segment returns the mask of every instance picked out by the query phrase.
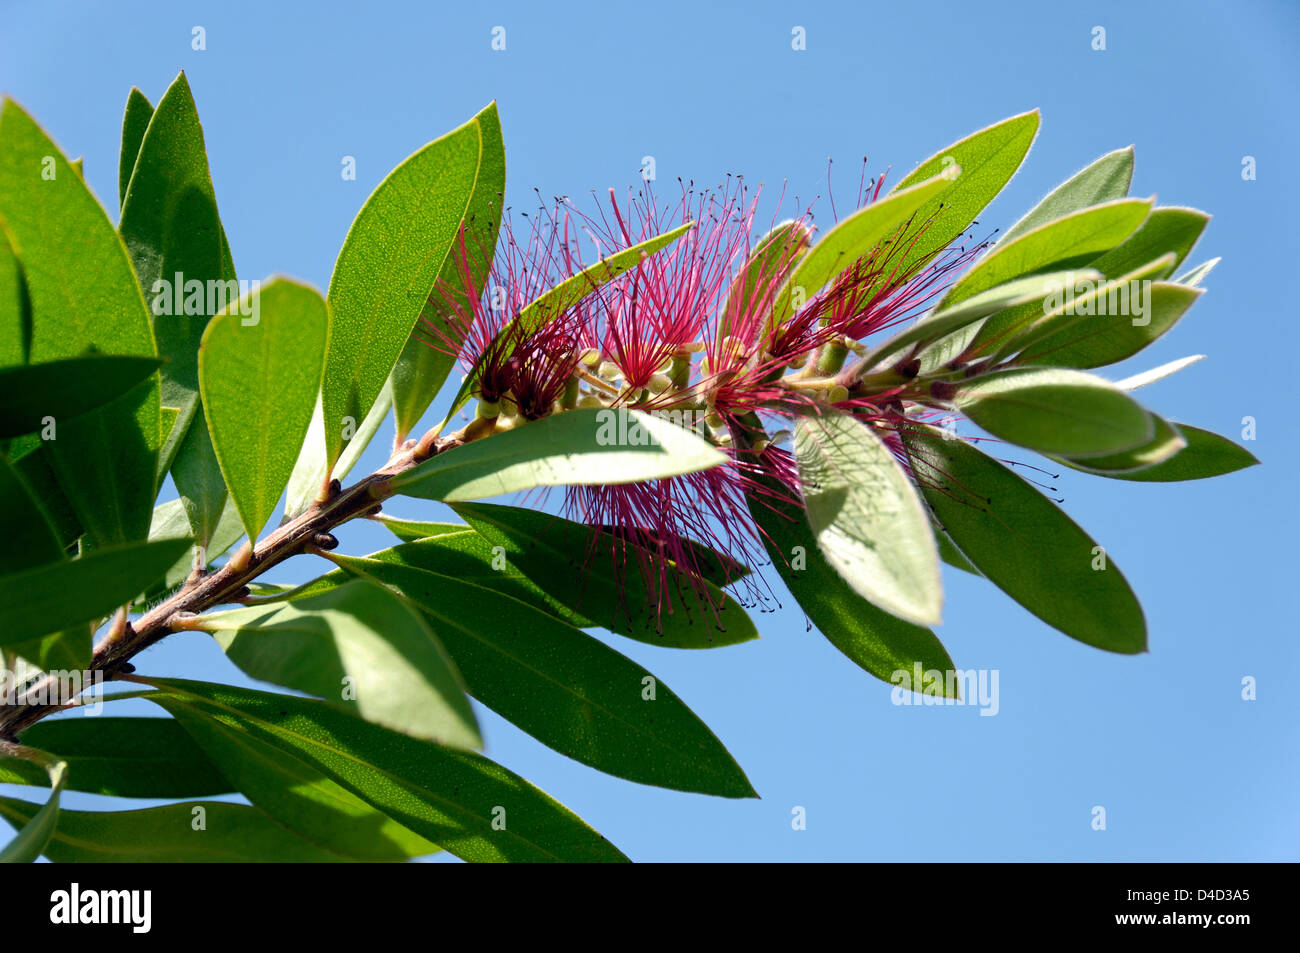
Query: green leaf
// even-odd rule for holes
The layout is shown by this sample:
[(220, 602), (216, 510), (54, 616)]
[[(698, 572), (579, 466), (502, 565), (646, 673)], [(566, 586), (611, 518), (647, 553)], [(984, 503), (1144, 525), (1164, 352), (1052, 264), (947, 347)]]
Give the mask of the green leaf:
[(1011, 308), (992, 317), (979, 336), (985, 340), (985, 346), (973, 349), (991, 353), (990, 365), (1001, 364), (1016, 352), (1031, 347), (1043, 338), (1054, 336), (1058, 331), (1081, 335), (1087, 334), (1086, 328), (1074, 327), (1099, 313), (1109, 316), (1132, 310), (1146, 311), (1147, 298), (1144, 293), (1151, 278), (1164, 272), (1173, 257), (1172, 253), (1147, 263), (1118, 279), (1107, 281), (1094, 268), (1084, 272), (1065, 273), (1064, 280), (1055, 278), (1046, 285), (1048, 292), (1035, 306), (1024, 305)]
[(522, 602), (450, 576), (376, 560), (336, 557), (343, 567), (391, 586), (418, 606), (456, 660), (471, 695), (547, 745), (580, 762), (619, 777), (673, 789), (731, 797), (757, 797), (740, 767), (708, 728), (675, 694), (640, 666), (582, 632)]
[[(396, 443), (403, 441), (417, 423), (443, 385), (456, 360), (430, 326), (438, 327), (446, 337), (453, 337), (458, 324), (448, 321), (451, 312), (443, 295), (451, 295), (465, 310), (469, 308), (468, 291), (481, 292), (494, 255), (501, 220), (506, 178), (506, 161), (497, 109), (494, 101), (474, 118), (480, 127), (481, 149), (478, 168), (464, 217), (463, 258), (454, 252), (448, 256), (438, 277), (438, 289), (425, 303), (420, 319), (405, 346), (392, 373), (393, 404), (396, 418)], [(465, 288), (464, 274), (467, 269), (470, 276), (470, 289)]]
[(891, 452), (869, 425), (840, 412), (829, 412), (819, 418), (801, 417), (795, 423), (794, 444), (808, 521), (826, 562), (862, 597), (895, 616), (918, 625), (938, 624), (941, 616), (942, 590), (936, 547), (929, 520), (913, 486)]
[(128, 604), (168, 568), (189, 545), (189, 540), (167, 540), (158, 542), (134, 543), (91, 551), (74, 560), (67, 560), (0, 577), (0, 646), (19, 643), (105, 616), (120, 606)]
[[(524, 307), (499, 333), (505, 335), (511, 326), (518, 324), (529, 331), (542, 327), (578, 304), (592, 292), (643, 262), (646, 258), (667, 246), (694, 226), (695, 222), (687, 222), (667, 232), (621, 250), (600, 260), (561, 282)], [(439, 430), (443, 429), (450, 420), (465, 404), (473, 392), (477, 382), (476, 368), (465, 377)], [(508, 357), (508, 352), (501, 352), (500, 358)]]
[[(210, 567), (216, 559), (230, 549), (244, 534), (242, 523), (233, 503), (228, 497), (221, 516), (203, 554), (206, 567)], [(149, 540), (187, 538), (190, 530), (188, 518), (182, 500), (176, 499), (159, 505), (155, 509), (149, 535)], [(188, 551), (180, 556), (157, 583), (145, 591), (145, 600), (153, 601), (180, 585), (194, 569), (195, 554)]]
[[(59, 811), (58, 826), (43, 852), (55, 863), (253, 863), (307, 863), (340, 862), (348, 859), (318, 847), (285, 829), (254, 807), (223, 802), (198, 801), (127, 811)], [(29, 821), (36, 806), (12, 798), (0, 798), (0, 815), (14, 824)], [(201, 808), (204, 827), (193, 826)]]
[(1134, 168), (1134, 149), (1131, 145), (1102, 156), (1054, 189), (1029, 212), (1002, 235), (1000, 241), (1006, 243), (1028, 231), (1085, 208), (1112, 200), (1124, 198), (1128, 193)]
[(368, 861), (398, 861), (435, 852), (438, 847), (398, 823), (308, 764), (275, 745), (246, 732), (240, 732), (185, 705), (169, 705), (150, 694), (150, 698), (174, 713), (176, 722), (223, 772), (235, 790), (249, 798), (257, 807), (287, 829), (320, 848), (341, 856)]
[[(235, 790), (176, 721), (167, 718), (94, 716), (44, 720), (23, 732), (23, 742), (51, 752), (69, 765), (68, 789), (118, 797), (159, 798), (182, 798), (221, 795)], [(44, 771), (28, 762), (15, 759), (0, 760), (0, 782), (42, 785), (49, 783)]]
[(350, 437), (346, 428), (343, 435), (346, 441), (344, 450), (331, 469), (327, 460), (327, 450), (324, 437), (322, 409), (318, 399), (304, 442), (288, 484), (283, 522), (287, 522), (307, 510), (316, 500), (324, 485), (327, 473), (342, 481), (352, 469), (386, 418), (392, 406), (392, 385), (387, 383), (365, 418)]
[(1039, 618), (1073, 638), (1102, 649), (1129, 654), (1146, 650), (1146, 626), (1139, 603), (1119, 570), (1099, 546), (1062, 511), (1014, 473), (962, 440), (946, 437), (932, 428), (920, 428), (903, 433), (919, 487), (937, 518), (959, 549), (988, 579)]
[(958, 549), (946, 532), (935, 522), (933, 528), (939, 555), (941, 560), (953, 567), (976, 576), (982, 575), (976, 567)]
[[(33, 435), (12, 442), (9, 451), (9, 460), (52, 525), (62, 548), (71, 547), (82, 536), (83, 528), (67, 497), (59, 485), (51, 464), (45, 443)], [(27, 443), (22, 448), (17, 445)]]
[(63, 762), (54, 760), (42, 752), (31, 752), (32, 756), (39, 754), (47, 770), (52, 790), (49, 800), (39, 808), (32, 806), (32, 812), (12, 840), (0, 852), (0, 863), (28, 863), (36, 861), (44, 851), (55, 830), (59, 815), (59, 800), (66, 781), (67, 765)]
[[(505, 559), (504, 551), (495, 549), (488, 540), (467, 527), (461, 527), (459, 532), (419, 540), (369, 554), (367, 559), (407, 566), (430, 572), (453, 575), (466, 582), (502, 593), (581, 628), (590, 627), (595, 624), (543, 590)], [(333, 589), (353, 577), (341, 569), (337, 569), (302, 585), (273, 595), (293, 599)]]
[(500, 546), (511, 567), (520, 571), (551, 599), (586, 617), (585, 621), (568, 620), (581, 627), (600, 625), (618, 634), (651, 644), (675, 648), (707, 648), (731, 645), (759, 638), (752, 621), (735, 599), (725, 598), (718, 585), (738, 579), (744, 574), (718, 564), (719, 555), (702, 547), (697, 550), (699, 568), (711, 579), (705, 583), (708, 601), (717, 609), (692, 604), (691, 595), (678, 593), (678, 605), (661, 613), (658, 598), (642, 576), (640, 559), (653, 560), (650, 553), (639, 554), (634, 544), (599, 529), (536, 511), (499, 505), (459, 503), (454, 508), (491, 546)]
[[(217, 460), (251, 540), (255, 538), (269, 519), (291, 475), (310, 422), (320, 383), (326, 345), (327, 313), (325, 302), (313, 288), (285, 279), (274, 279), (261, 288), (250, 307), (228, 310), (212, 319), (200, 345), (199, 368), (204, 408)], [(253, 325), (243, 312), (259, 315)]]
[[(0, 548), (0, 574), (16, 572), (38, 566), (61, 562), (65, 559), (64, 548), (54, 527), (33, 496), (30, 489), (10, 463), (0, 457), (0, 537), (7, 544)], [(89, 625), (81, 625), (9, 646), (9, 651), (44, 671), (83, 671), (91, 661), (93, 631)]]
[(32, 640), (10, 646), (8, 651), (44, 672), (63, 671), (86, 671), (93, 657), (93, 643), (94, 625), (86, 623)]
[(37, 503), (28, 487), (8, 460), (0, 456), (0, 537), (5, 543), (0, 549), (0, 574), (12, 573), (43, 564), (58, 562), (64, 559), (63, 548), (49, 520)]
[(119, 198), (120, 206), (125, 204), (129, 184), (146, 131), (154, 112), (154, 107), (138, 88), (132, 86), (124, 111), (119, 162)]
[(1151, 414), (1154, 425), (1154, 436), (1146, 443), (1120, 453), (1077, 460), (1064, 457), (1052, 457), (1060, 462), (1075, 469), (1096, 475), (1113, 477), (1147, 468), (1164, 462), (1186, 447), (1187, 443), (1177, 428), (1157, 415)]
[(1174, 269), (1184, 260), (1210, 221), (1210, 215), (1195, 209), (1171, 206), (1155, 208), (1138, 229), (1122, 243), (1093, 262), (1093, 266), (1109, 277), (1116, 277), (1134, 269), (1147, 262), (1173, 252), (1174, 258), (1160, 278), (1165, 278), (1173, 274)]
[(169, 361), (162, 370), (162, 406), (177, 409), (176, 421), (166, 433), (162, 451), (163, 471), (171, 470), (197, 541), (206, 543), (225, 505), (224, 484), (208, 438), (193, 431), (203, 429), (203, 418), (199, 413), (198, 349), (209, 318), (241, 298), (218, 212), (199, 117), (186, 77), (182, 72), (170, 85), (148, 121), (124, 200), (119, 230), (133, 260), (142, 289), (150, 305), (159, 352)]
[(1093, 368), (1117, 363), (1140, 352), (1172, 328), (1204, 291), (1176, 283), (1133, 278), (1106, 285), (1091, 296), (1075, 300), (1067, 305), (1078, 318), (1081, 310), (1106, 312), (1087, 315), (1068, 323), (1055, 332), (1036, 334), (1018, 355), (1018, 363), (1083, 368)]
[(21, 263), (14, 248), (4, 219), (0, 215), (0, 368), (27, 363), (31, 332), (31, 319), (29, 299)]
[(891, 196), (919, 182), (940, 174), (954, 164), (963, 171), (957, 179), (918, 210), (918, 220), (931, 222), (928, 227), (897, 265), (900, 272), (906, 272), (909, 266), (943, 249), (964, 232), (985, 207), (995, 198), (1020, 167), (1037, 133), (1040, 121), (1038, 110), (1014, 116), (980, 130), (936, 153), (911, 172), (894, 187)]
[(472, 200), (483, 157), (483, 125), (478, 116), (419, 150), (396, 167), (373, 192), (353, 222), (339, 254), (329, 288), (330, 330), (322, 392), (324, 431), (329, 464), (336, 462), (344, 446), (343, 431), (348, 417), (354, 426), (366, 416), (398, 359), (448, 257)]
[[(1223, 475), (1258, 464), (1259, 460), (1252, 454), (1236, 444), (1214, 433), (1180, 423), (1174, 425), (1188, 445), (1167, 460), (1134, 472), (1103, 474), (1118, 479), (1146, 482), (1169, 482), (1202, 479)], [(1093, 461), (1087, 459), (1086, 464), (1092, 465)]]
[(1193, 355), (1169, 362), (1153, 369), (1133, 375), (1115, 383), (1116, 387), (1126, 391), (1132, 391), (1156, 382), (1204, 359), (1206, 355)]
[(1017, 279), (973, 296), (953, 306), (930, 312), (868, 353), (858, 365), (865, 372), (910, 349), (918, 346), (931, 353), (929, 363), (935, 366), (958, 357), (970, 336), (961, 333), (993, 314), (1026, 305), (1040, 302), (1064, 281), (1101, 275), (1085, 270), (1038, 275)]
[[(790, 491), (765, 469), (751, 471), (757, 487), (746, 492), (748, 504), (776, 570), (813, 625), (843, 654), (870, 674), (889, 683), (899, 671), (911, 673), (918, 662), (923, 670), (952, 671), (956, 666), (937, 637), (927, 629), (899, 619), (858, 595), (824, 557), (801, 504), (790, 497)], [(946, 691), (947, 679), (938, 681), (940, 693)], [(770, 449), (764, 455), (778, 452)]]
[[(172, 712), (216, 723), (234, 737), (262, 743), (315, 768), (381, 811), (459, 857), (473, 861), (624, 861), (624, 856), (574, 814), (519, 777), (483, 757), (414, 739), (359, 719), (314, 700), (191, 681), (155, 679), (150, 681), (160, 692), (146, 697)], [(237, 758), (216, 755), (207, 747), (222, 770), (238, 769)], [(256, 806), (263, 796), (241, 785), (241, 789)]]
[(778, 290), (777, 285), (807, 253), (811, 245), (812, 229), (803, 221), (790, 220), (777, 225), (758, 242), (729, 286), (724, 305), (719, 316), (718, 341), (724, 340), (730, 332), (731, 320), (736, 317), (754, 312)]
[[(92, 349), (100, 353), (151, 356), (157, 354), (147, 310), (125, 249), (101, 207), (55, 145), (21, 108), (7, 100), (0, 112), (0, 209), (16, 247), (20, 248), (33, 321), (30, 359), (34, 364), (83, 355)], [(158, 380), (153, 377), (103, 408), (59, 424), (57, 439), (46, 443), (45, 452), (92, 545), (105, 545), (144, 538), (154, 501), (156, 464), (161, 437)]]
[(247, 676), (317, 695), (337, 707), (405, 734), (459, 747), (480, 747), (482, 742), (456, 669), (422, 617), (379, 585), (354, 580), (329, 591), (297, 600), (207, 614), (196, 625), (211, 633), (226, 654)]
[(1177, 277), (1176, 281), (1189, 287), (1198, 287), (1203, 280), (1215, 267), (1222, 259), (1216, 257), (1205, 262), (1191, 269)]
[(1137, 402), (1109, 382), (1089, 374), (1065, 369), (1013, 369), (998, 371), (963, 383), (954, 401), (957, 407), (984, 430), (1005, 440), (1040, 452), (1075, 457), (1109, 454), (1138, 447), (1154, 437), (1154, 426), (1151, 416)]
[(797, 288), (804, 301), (810, 299), (844, 270), (890, 241), (897, 240), (899, 231), (909, 222), (923, 217), (917, 210), (928, 207), (935, 197), (949, 190), (955, 178), (960, 178), (960, 170), (954, 167), (907, 188), (896, 189), (887, 196), (860, 209), (836, 224), (800, 260), (774, 299), (772, 322), (778, 325), (797, 310)]
[(379, 515), (376, 520), (403, 542), (411, 542), (422, 539), (464, 532), (469, 528), (463, 524), (426, 522), (400, 519), (385, 515)]
[(405, 495), (448, 502), (464, 501), (546, 486), (634, 483), (701, 471), (726, 462), (726, 457), (700, 437), (663, 419), (637, 411), (602, 409), (577, 409), (548, 417), (443, 452), (392, 479), (391, 486)]
[(235, 508), (217, 457), (206, 418), (191, 423), (181, 441), (171, 471), (187, 523), (197, 546), (207, 548), (214, 539), (228, 510)]
[(0, 368), (0, 439), (40, 431), (47, 417), (58, 423), (114, 401), (153, 375), (162, 362), (158, 358), (115, 355), (89, 355), (35, 364)]
[(947, 292), (938, 305), (939, 309), (948, 308), (980, 292), (1025, 275), (1088, 266), (1103, 253), (1116, 246), (1136, 230), (1150, 212), (1152, 199), (1119, 199), (1084, 209), (1028, 231), (1011, 240), (999, 242)]

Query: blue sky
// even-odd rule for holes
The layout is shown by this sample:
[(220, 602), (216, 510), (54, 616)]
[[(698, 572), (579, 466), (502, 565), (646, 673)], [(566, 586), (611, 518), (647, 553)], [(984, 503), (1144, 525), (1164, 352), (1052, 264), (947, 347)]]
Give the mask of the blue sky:
[[(186, 70), (203, 117), (217, 195), (241, 278), (288, 273), (324, 288), (348, 224), (378, 180), (407, 155), (497, 99), (507, 145), (509, 201), (634, 184), (644, 156), (654, 155), (659, 179), (711, 182), (732, 171), (807, 199), (824, 191), (829, 155), (847, 196), (862, 159), (899, 177), (942, 146), (1009, 114), (1040, 106), (1043, 129), (1022, 171), (980, 221), (1006, 227), (1052, 186), (1106, 150), (1136, 144), (1134, 192), (1215, 215), (1192, 260), (1223, 256), (1204, 296), (1180, 325), (1114, 377), (1193, 353), (1209, 359), (1142, 393), (1153, 410), (1240, 439), (1243, 416), (1256, 418), (1259, 467), (1210, 482), (1151, 486), (1068, 474), (1057, 482), (1070, 514), (1104, 544), (1145, 603), (1152, 651), (1140, 657), (1110, 656), (1057, 634), (983, 581), (950, 573), (942, 637), (960, 667), (999, 671), (1000, 711), (892, 706), (889, 690), (834, 651), (793, 606), (759, 618), (762, 640), (714, 652), (672, 652), (621, 640), (616, 647), (656, 673), (712, 727), (746, 770), (763, 799), (741, 802), (658, 790), (610, 778), (561, 757), (481, 708), (488, 753), (571, 807), (637, 860), (1300, 859), (1294, 592), (1296, 322), (1283, 282), (1295, 275), (1299, 205), (1290, 166), (1300, 152), (1294, 97), (1300, 85), (1300, 9), (1288, 3), (1013, 3), (932, 5), (839, 3), (471, 4), (452, 10), (428, 3), (6, 3), (0, 4), (0, 87), (30, 110), (71, 156), (84, 155), (87, 181), (114, 210), (121, 110), (132, 84), (156, 101), (178, 70)], [(207, 636), (181, 635), (136, 660), (145, 673), (241, 681)], [(365, 553), (390, 541), (368, 525), (340, 532), (345, 550)], [(285, 582), (310, 578), (325, 565), (304, 556), (275, 574)], [(439, 518), (433, 507), (407, 500), (389, 508), (401, 516)], [(389, 424), (362, 462), (380, 466), (391, 434)], [(117, 807), (84, 795), (67, 797), (68, 807)], [(340, 178), (342, 156), (357, 157), (357, 181)], [(1258, 680), (1257, 701), (1241, 700), (1242, 677)], [(506, 27), (506, 50), (491, 50), (492, 27)], [(1090, 827), (1095, 805), (1107, 809), (1107, 830)], [(191, 49), (193, 26), (206, 30), (206, 50)], [(791, 49), (793, 27), (806, 29), (806, 50)], [(1106, 50), (1092, 49), (1093, 27), (1106, 28)], [(806, 809), (806, 830), (792, 830), (793, 808)], [(1243, 157), (1254, 156), (1257, 178), (1243, 180)]]

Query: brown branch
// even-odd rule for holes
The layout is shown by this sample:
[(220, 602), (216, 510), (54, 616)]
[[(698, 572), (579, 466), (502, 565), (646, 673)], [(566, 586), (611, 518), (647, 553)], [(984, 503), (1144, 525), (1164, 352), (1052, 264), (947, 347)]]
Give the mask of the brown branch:
[[(289, 558), (318, 546), (319, 539), (341, 524), (355, 518), (373, 515), (382, 500), (393, 494), (389, 480), (442, 451), (466, 442), (467, 435), (463, 431), (443, 437), (428, 435), (418, 442), (408, 441), (396, 451), (385, 466), (350, 487), (312, 505), (306, 511), (275, 530), (250, 549), (247, 543), (223, 567), (207, 575), (192, 575), (178, 592), (131, 624), (121, 620), (95, 648), (88, 671), (102, 673), (105, 682), (133, 672), (129, 659), (176, 631), (184, 630), (186, 619), (220, 604), (237, 601), (248, 592), (247, 586), (267, 570)], [(16, 704), (0, 709), (0, 742), (15, 742), (22, 731), (48, 714), (68, 708), (66, 704), (22, 700), (38, 697), (53, 684), (53, 676), (48, 676), (24, 692)]]

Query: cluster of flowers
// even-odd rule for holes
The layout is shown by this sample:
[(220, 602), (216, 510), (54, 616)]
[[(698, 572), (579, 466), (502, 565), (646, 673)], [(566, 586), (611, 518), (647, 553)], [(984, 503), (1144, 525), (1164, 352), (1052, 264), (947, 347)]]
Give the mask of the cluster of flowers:
[[(956, 245), (918, 258), (909, 254), (930, 223), (912, 219), (822, 288), (804, 289), (791, 282), (814, 234), (811, 209), (756, 236), (755, 223), (761, 189), (753, 193), (737, 178), (715, 188), (703, 190), (682, 183), (679, 200), (664, 205), (649, 186), (620, 198), (613, 191), (588, 214), (565, 198), (539, 209), (522, 239), (507, 220), (490, 270), (476, 282), (474, 257), (462, 238), (459, 281), (436, 291), (444, 318), (427, 326), (432, 345), (458, 358), (475, 381), (479, 419), (489, 432), (578, 407), (625, 407), (689, 421), (728, 456), (728, 464), (693, 474), (635, 484), (569, 487), (564, 514), (610, 532), (615, 551), (599, 554), (622, 568), (632, 561), (648, 583), (653, 613), (668, 611), (688, 593), (712, 607), (695, 541), (751, 565), (764, 547), (749, 510), (749, 500), (799, 499), (798, 472), (791, 454), (780, 447), (790, 417), (832, 406), (875, 426), (901, 456), (897, 432), (909, 413), (925, 412), (906, 400), (905, 387), (857, 385), (842, 371), (849, 356), (864, 353), (863, 340), (922, 314), (987, 243)], [(582, 246), (591, 246), (598, 262), (691, 221), (693, 228), (611, 281), (586, 272), (586, 297), (556, 313), (527, 313), (524, 307), (556, 284), (584, 273)], [(858, 208), (877, 199), (884, 177), (859, 185)], [(760, 580), (747, 579), (748, 595), (762, 597)]]

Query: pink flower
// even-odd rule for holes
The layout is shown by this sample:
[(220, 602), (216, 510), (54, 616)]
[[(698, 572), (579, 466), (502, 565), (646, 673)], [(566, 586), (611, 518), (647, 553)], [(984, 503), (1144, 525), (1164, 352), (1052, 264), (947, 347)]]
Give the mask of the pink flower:
[[(526, 246), (518, 244), (509, 228), (487, 284), (459, 305), (454, 294), (443, 295), (452, 316), (441, 343), (479, 376), (478, 397), (491, 405), (510, 400), (527, 421), (573, 406), (618, 407), (665, 415), (714, 443), (728, 456), (728, 463), (698, 473), (634, 484), (569, 487), (562, 505), (567, 516), (613, 532), (615, 565), (632, 565), (646, 581), (650, 612), (671, 612), (688, 597), (717, 614), (717, 592), (708, 586), (694, 541), (741, 562), (759, 561), (765, 549), (749, 505), (801, 500), (797, 468), (791, 454), (769, 443), (767, 435), (787, 427), (790, 418), (833, 406), (873, 426), (900, 459), (904, 456), (898, 432), (911, 424), (897, 385), (874, 391), (836, 386), (840, 367), (861, 341), (922, 314), (987, 243), (946, 248), (923, 256), (912, 255), (931, 222), (913, 217), (780, 321), (773, 320), (774, 306), (787, 298), (810, 238), (812, 217), (808, 211), (770, 231), (774, 240), (760, 245), (754, 237), (757, 200), (737, 177), (710, 191), (683, 184), (677, 201), (662, 204), (649, 186), (584, 214), (565, 199), (536, 220)], [(686, 223), (695, 222), (690, 231), (550, 321), (534, 324), (512, 320), (527, 303), (560, 280), (581, 270), (580, 235), (601, 259)], [(874, 180), (859, 189), (859, 208), (876, 200), (884, 180)], [(764, 597), (762, 579), (750, 575), (742, 584), (751, 596)]]

